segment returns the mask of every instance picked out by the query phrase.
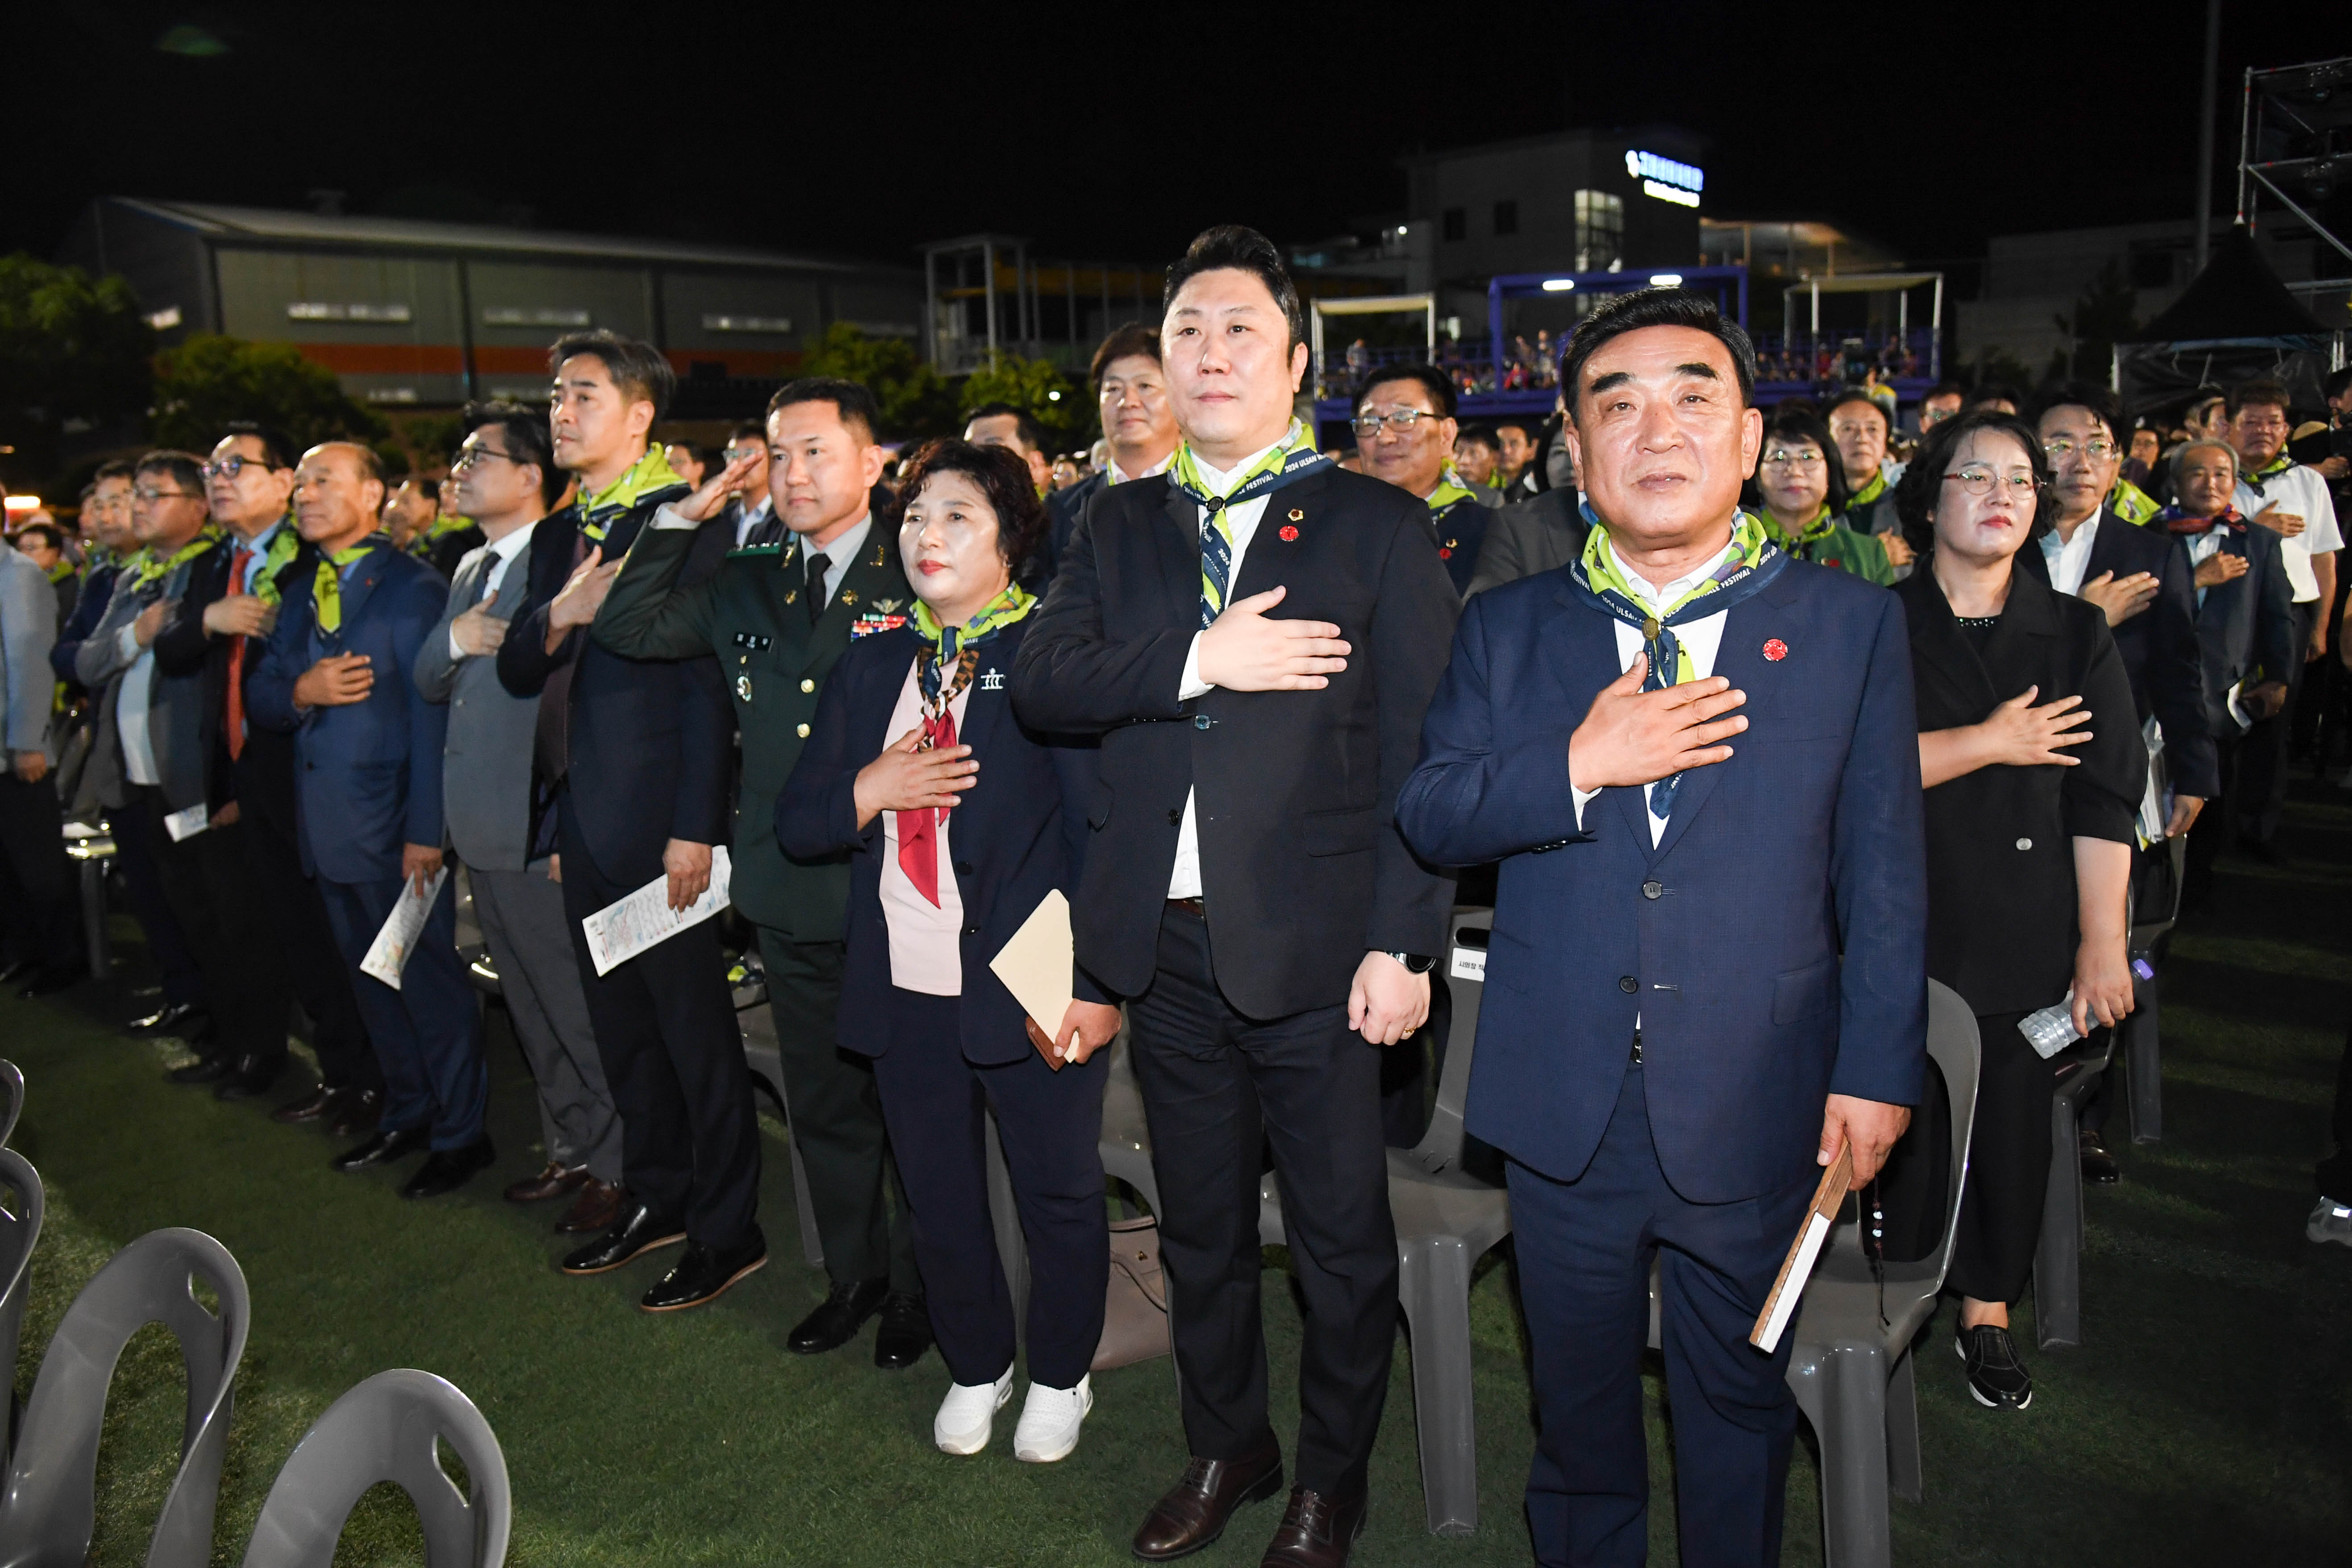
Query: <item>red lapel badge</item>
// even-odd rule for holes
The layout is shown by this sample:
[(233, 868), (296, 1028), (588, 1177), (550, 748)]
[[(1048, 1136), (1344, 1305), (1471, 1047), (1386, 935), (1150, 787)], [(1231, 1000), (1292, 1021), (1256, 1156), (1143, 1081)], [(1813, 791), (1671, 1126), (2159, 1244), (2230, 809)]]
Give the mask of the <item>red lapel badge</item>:
[(1299, 531), (1296, 526), (1285, 525), (1279, 529), (1278, 533), (1279, 538), (1286, 542), (1294, 542), (1299, 537)]
[(1778, 637), (1766, 640), (1761, 650), (1764, 658), (1769, 661), (1777, 662), (1786, 658), (1789, 650), (1787, 645)]

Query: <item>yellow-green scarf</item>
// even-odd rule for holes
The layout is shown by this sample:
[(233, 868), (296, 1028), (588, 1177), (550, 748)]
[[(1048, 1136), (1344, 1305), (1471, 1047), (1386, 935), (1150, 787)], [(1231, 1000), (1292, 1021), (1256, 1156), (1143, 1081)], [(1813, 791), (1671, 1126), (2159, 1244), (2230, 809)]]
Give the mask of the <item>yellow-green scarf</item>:
[[(1639, 626), (1651, 653), (1651, 669), (1644, 685), (1660, 688), (1696, 678), (1688, 650), (1670, 632), (1677, 619), (1699, 618), (1681, 614), (1696, 601), (1735, 586), (1762, 585), (1757, 573), (1780, 553), (1768, 537), (1763, 524), (1752, 513), (1738, 512), (1727, 548), (1713, 572), (1661, 611), (1653, 611), (1626, 577), (1612, 549), (1606, 526), (1593, 528), (1590, 533), (1575, 577), (1616, 618)], [(1664, 679), (1664, 665), (1674, 664), (1673, 679)], [(1715, 614), (1715, 606), (1706, 606), (1705, 614)]]
[(2137, 526), (2144, 525), (2157, 517), (2162, 509), (2155, 500), (2129, 481), (2119, 479), (2108, 498), (2108, 503), (2116, 515)]
[(1208, 510), (1210, 525), (1202, 533), (1202, 563), (1199, 624), (1204, 630), (1224, 608), (1231, 568), (1233, 537), (1226, 512), (1230, 507), (1268, 494), (1333, 464), (1314, 445), (1312, 433), (1295, 417), (1283, 438), (1241, 473), (1229, 478), (1223, 489), (1213, 493), (1188, 442), (1179, 445), (1168, 472), (1171, 486)]
[[(1017, 583), (1012, 583), (979, 612), (961, 626), (948, 626), (939, 621), (929, 604), (917, 599), (913, 626), (925, 646), (919, 655), (919, 681), (927, 709), (943, 709), (969, 681), (980, 644), (1002, 629), (1024, 618), (1039, 601)], [(951, 685), (945, 672), (951, 667), (956, 670)]]
[(207, 524), (167, 559), (157, 559), (151, 550), (143, 549), (134, 555), (126, 569), (130, 575), (130, 587), (134, 591), (142, 590), (165, 578), (181, 566), (195, 559), (216, 545), (222, 538), (219, 531), (211, 524)]
[(475, 525), (473, 520), (461, 514), (440, 512), (431, 525), (412, 539), (407, 552), (419, 559), (430, 559), (432, 546), (449, 535)]
[(1462, 480), (1454, 465), (1449, 461), (1444, 467), (1437, 486), (1424, 500), (1433, 516), (1442, 516), (1452, 507), (1464, 501), (1476, 502), (1476, 493)]
[(59, 584), (76, 575), (76, 569), (70, 559), (61, 556), (46, 570), (46, 575), (53, 584)]
[(1769, 508), (1757, 514), (1767, 534), (1784, 549), (1795, 553), (1829, 537), (1834, 527), (1836, 517), (1827, 503), (1823, 501), (1813, 519), (1791, 532)]
[(268, 605), (280, 605), (282, 595), (277, 583), (278, 573), (299, 553), (301, 542), (296, 525), (290, 515), (277, 525), (265, 549), (261, 566), (256, 578), (253, 594)]
[(1887, 490), (1887, 483), (1883, 467), (1869, 481), (1849, 499), (1848, 510), (1864, 507), (1877, 500)]
[(316, 572), (314, 585), (314, 610), (316, 624), (321, 632), (331, 634), (339, 632), (341, 625), (341, 581), (342, 569), (359, 561), (377, 548), (389, 546), (389, 537), (379, 531), (351, 546), (323, 554)]
[(581, 504), (582, 534), (593, 543), (601, 544), (613, 522), (649, 494), (672, 486), (684, 486), (684, 480), (667, 463), (665, 446), (651, 443), (639, 461), (605, 489)]

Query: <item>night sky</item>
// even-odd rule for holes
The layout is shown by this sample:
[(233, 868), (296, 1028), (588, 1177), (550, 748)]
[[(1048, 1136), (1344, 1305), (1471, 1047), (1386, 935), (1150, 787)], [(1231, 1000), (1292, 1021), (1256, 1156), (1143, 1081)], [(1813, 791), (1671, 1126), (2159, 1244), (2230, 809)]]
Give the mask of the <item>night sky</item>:
[[(313, 186), (349, 192), (349, 210), (467, 219), (527, 207), (540, 226), (729, 241), (908, 263), (917, 242), (982, 229), (1034, 236), (1044, 254), (1163, 260), (1205, 224), (1239, 219), (1295, 242), (1402, 205), (1402, 153), (1580, 126), (1676, 121), (1709, 135), (1708, 213), (1723, 217), (1827, 217), (1924, 263), (1979, 256), (1987, 235), (2172, 217), (2190, 207), (2203, 6), (1604, 5), (1484, 6), (1370, 0), (1349, 8), (1099, 4), (1088, 7), (670, 5), (609, 11), (551, 4), (153, 6), (78, 0), (12, 16), (8, 107), (16, 146), (0, 247), (48, 255), (82, 204), (100, 193), (299, 207)], [(2216, 204), (2231, 200), (2241, 71), (2352, 50), (2339, 4), (2255, 6), (2233, 0), (2224, 19)]]

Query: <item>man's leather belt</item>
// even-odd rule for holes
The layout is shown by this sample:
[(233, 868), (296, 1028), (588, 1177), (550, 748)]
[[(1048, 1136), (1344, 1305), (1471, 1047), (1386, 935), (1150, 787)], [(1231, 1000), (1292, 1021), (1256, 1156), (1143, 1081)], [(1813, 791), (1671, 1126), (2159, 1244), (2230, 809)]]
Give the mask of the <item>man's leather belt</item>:
[(1202, 899), (1197, 897), (1169, 899), (1168, 903), (1171, 908), (1205, 921), (1205, 907)]

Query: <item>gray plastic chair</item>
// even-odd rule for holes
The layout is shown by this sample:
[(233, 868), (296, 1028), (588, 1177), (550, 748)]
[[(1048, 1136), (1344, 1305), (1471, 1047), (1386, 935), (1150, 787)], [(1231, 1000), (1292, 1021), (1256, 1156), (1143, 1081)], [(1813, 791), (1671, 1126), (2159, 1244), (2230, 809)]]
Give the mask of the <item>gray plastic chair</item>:
[[(331, 1568), (343, 1527), (361, 1495), (380, 1482), (392, 1481), (406, 1491), (418, 1510), (428, 1568), (499, 1568), (505, 1561), (511, 1527), (512, 1501), (507, 1468), (496, 1436), (475, 1404), (446, 1380), (419, 1370), (392, 1370), (372, 1376), (343, 1394), (310, 1428), (287, 1460), (268, 1494), (243, 1562), (244, 1568)], [(471, 1489), (462, 1494), (440, 1464), (436, 1444), (446, 1439), (464, 1467)]]
[[(2135, 1144), (2159, 1142), (2162, 1135), (2162, 1094), (2160, 1057), (2159, 983), (2140, 982), (2136, 985), (2137, 1006), (2119, 1030), (2126, 1079), (2127, 1132)], [(2158, 944), (2177, 921), (2185, 872), (2186, 837), (2179, 836), (2168, 841), (2174, 892), (2173, 906), (2164, 919), (2131, 927), (2126, 944), (2132, 959), (2147, 962), (2154, 969)]]
[[(1467, 1297), (1472, 1270), (1480, 1258), (1510, 1233), (1506, 1191), (1463, 1170), (1463, 1111), (1473, 1058), (1483, 981), (1456, 975), (1455, 954), (1471, 953), (1482, 960), (1494, 912), (1482, 907), (1454, 910), (1446, 961), (1453, 1011), (1446, 1055), (1430, 1126), (1414, 1149), (1388, 1151), (1390, 1200), (1398, 1237), (1400, 1300), (1408, 1328), (1427, 1530), (1441, 1536), (1471, 1536), (1478, 1526), (1475, 1412)], [(1276, 1179), (1269, 1173), (1261, 1183), (1260, 1235), (1266, 1245), (1285, 1244), (1286, 1235)]]
[(1891, 1561), (1889, 1492), (1916, 1502), (1924, 1494), (1911, 1342), (1934, 1314), (1955, 1240), (1954, 1224), (1964, 1184), (1979, 1079), (1980, 1045), (1974, 1016), (1955, 992), (1930, 981), (1927, 1052), (1943, 1076), (1949, 1101), (1952, 1161), (1942, 1243), (1928, 1260), (1884, 1264), (1884, 1305), (1856, 1226), (1834, 1228), (1804, 1292), (1792, 1334), (1792, 1354), (1787, 1380), (1821, 1442), (1822, 1542), (1829, 1568), (1885, 1568)]
[[(2096, 1051), (2079, 1057), (2063, 1054), (2055, 1058), (2056, 1076), (2051, 1108), (2052, 1151), (2043, 1215), (2034, 1259), (2033, 1279), (2037, 1342), (2041, 1349), (2074, 1347), (2082, 1343), (2080, 1258), (2084, 1225), (2079, 1135), (2081, 1108), (2109, 1069), (2117, 1047), (2113, 1032)], [(2145, 1006), (2154, 983), (2134, 976), (2137, 1007)]]
[(5, 1147), (15, 1129), (22, 1110), (26, 1091), (25, 1082), (21, 1070), (11, 1061), (0, 1058), (0, 1147)]
[(86, 955), (91, 975), (103, 979), (111, 973), (111, 954), (108, 923), (107, 873), (117, 849), (104, 824), (95, 835), (75, 831), (88, 824), (68, 823), (64, 831), (68, 855), (77, 864)]
[(824, 1255), (803, 1158), (785, 1089), (772, 1013), (764, 1003), (740, 1007), (737, 1015), (742, 1037), (747, 1067), (755, 1085), (769, 1091), (786, 1124), (789, 1157), (803, 1255), (808, 1267), (820, 1269), (824, 1265)]
[[(232, 1411), (234, 1384), (250, 1326), (250, 1300), (245, 1277), (220, 1242), (191, 1228), (168, 1228), (149, 1233), (122, 1248), (80, 1291), (48, 1343), (9, 1463), (6, 1489), (0, 1496), (0, 1568), (82, 1568), (89, 1550), (95, 1519), (95, 1474), (107, 1393), (118, 1360), (130, 1337), (150, 1322), (162, 1321), (178, 1337), (188, 1371), (188, 1396), (180, 1467), (157, 1520), (145, 1561), (149, 1568), (204, 1568), (210, 1563), (214, 1516)], [(221, 1301), (217, 1317), (195, 1300), (192, 1285), (201, 1278)]]
[(29, 1265), (39, 1237), (45, 1212), (45, 1193), (36, 1169), (17, 1152), (0, 1146), (0, 1186), (16, 1194), (13, 1205), (0, 1206), (0, 1384), (5, 1384), (6, 1399), (0, 1402), (0, 1467), (7, 1460), (17, 1406), (14, 1380), (29, 1281)]

